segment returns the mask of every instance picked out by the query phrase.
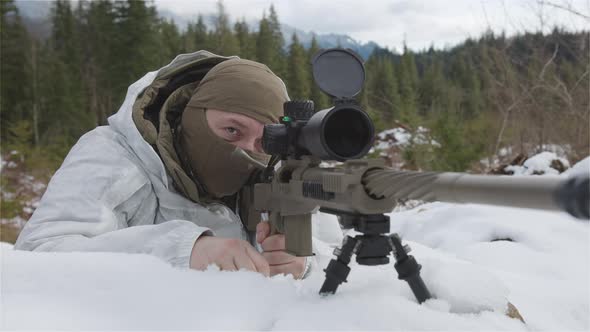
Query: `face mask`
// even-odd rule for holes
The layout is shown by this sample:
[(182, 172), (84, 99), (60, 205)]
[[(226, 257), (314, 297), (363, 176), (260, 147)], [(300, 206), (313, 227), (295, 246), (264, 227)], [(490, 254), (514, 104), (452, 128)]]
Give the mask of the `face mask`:
[(215, 135), (208, 125), (204, 109), (213, 109), (245, 115), (264, 124), (277, 122), (283, 112), (283, 103), (288, 100), (285, 84), (266, 66), (253, 61), (240, 59), (230, 59), (214, 66), (199, 83), (183, 112), (177, 138), (179, 147), (178, 155), (183, 161), (185, 171), (190, 174), (199, 189), (205, 196), (216, 198), (232, 195), (239, 191), (255, 170), (262, 168), (268, 163), (269, 156), (257, 153), (243, 151)]
[(258, 153), (247, 152), (229, 143), (215, 135), (208, 125), (204, 108), (191, 108), (184, 110), (178, 132), (180, 148), (179, 153), (184, 160), (192, 174), (191, 175), (207, 194), (215, 198), (219, 198), (237, 193), (255, 170), (265, 168), (269, 156)]

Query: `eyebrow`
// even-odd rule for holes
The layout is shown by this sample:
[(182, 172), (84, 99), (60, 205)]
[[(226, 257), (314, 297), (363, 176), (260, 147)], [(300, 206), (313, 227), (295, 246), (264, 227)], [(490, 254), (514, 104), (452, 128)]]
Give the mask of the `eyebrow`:
[(228, 118), (230, 119), (226, 119), (234, 125), (238, 127), (240, 127), (240, 129), (243, 129), (247, 127), (239, 121), (235, 119), (231, 118)]

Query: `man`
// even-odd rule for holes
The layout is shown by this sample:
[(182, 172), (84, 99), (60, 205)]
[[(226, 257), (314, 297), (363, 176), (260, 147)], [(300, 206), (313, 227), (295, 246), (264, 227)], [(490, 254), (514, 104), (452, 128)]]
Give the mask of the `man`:
[[(270, 235), (269, 223), (258, 223), (255, 235), (245, 229), (239, 218), (239, 193), (253, 172), (263, 167), (268, 159), (261, 149), (262, 126), (277, 121), (282, 114), (282, 105), (288, 98), (284, 83), (264, 65), (252, 61), (217, 56), (205, 51), (178, 56), (172, 63), (156, 72), (150, 72), (131, 86), (120, 110), (108, 119), (109, 125), (96, 128), (79, 139), (51, 180), (39, 206), (19, 236), (15, 248), (40, 251), (102, 251), (152, 254), (176, 266), (203, 270), (212, 263), (224, 270), (246, 269), (267, 275), (288, 274), (303, 279), (311, 264), (304, 257), (294, 257), (284, 252), (284, 235)], [(253, 245), (259, 246), (260, 252)]]

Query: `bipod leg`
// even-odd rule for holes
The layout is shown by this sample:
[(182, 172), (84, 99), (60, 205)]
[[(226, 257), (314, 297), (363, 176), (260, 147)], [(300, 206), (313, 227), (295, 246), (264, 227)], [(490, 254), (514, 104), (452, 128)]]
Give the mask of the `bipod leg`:
[(334, 294), (341, 283), (346, 281), (346, 279), (351, 270), (348, 266), (349, 263), (359, 240), (358, 240), (347, 235), (343, 242), (341, 249), (335, 249), (334, 252), (336, 259), (332, 259), (324, 271), (326, 274), (326, 278), (320, 290), (320, 294), (323, 295)]
[(411, 247), (402, 245), (401, 238), (396, 234), (389, 235), (390, 243), (396, 263), (393, 265), (398, 273), (398, 279), (406, 281), (409, 285), (418, 302), (421, 303), (431, 298), (431, 295), (420, 275), (421, 266), (412, 255), (408, 255)]

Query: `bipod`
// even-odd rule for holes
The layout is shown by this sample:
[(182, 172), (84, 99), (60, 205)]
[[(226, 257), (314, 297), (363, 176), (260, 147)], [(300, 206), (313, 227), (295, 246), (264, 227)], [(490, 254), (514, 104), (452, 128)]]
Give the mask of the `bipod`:
[(346, 236), (343, 241), (341, 248), (334, 250), (335, 259), (332, 259), (325, 270), (326, 278), (320, 290), (321, 295), (334, 294), (341, 283), (345, 282), (350, 270), (349, 264), (353, 254), (355, 253), (357, 264), (371, 266), (389, 264), (389, 256), (392, 251), (396, 262), (394, 266), (398, 274), (398, 279), (406, 281), (409, 285), (418, 302), (421, 303), (430, 298), (430, 294), (420, 275), (421, 266), (416, 261), (413, 256), (407, 254), (411, 249), (406, 245), (402, 245), (401, 238), (396, 234), (386, 235), (390, 230), (390, 221), (388, 216), (381, 214), (365, 215), (338, 213), (340, 223), (346, 230), (351, 228), (363, 234), (354, 237)]

